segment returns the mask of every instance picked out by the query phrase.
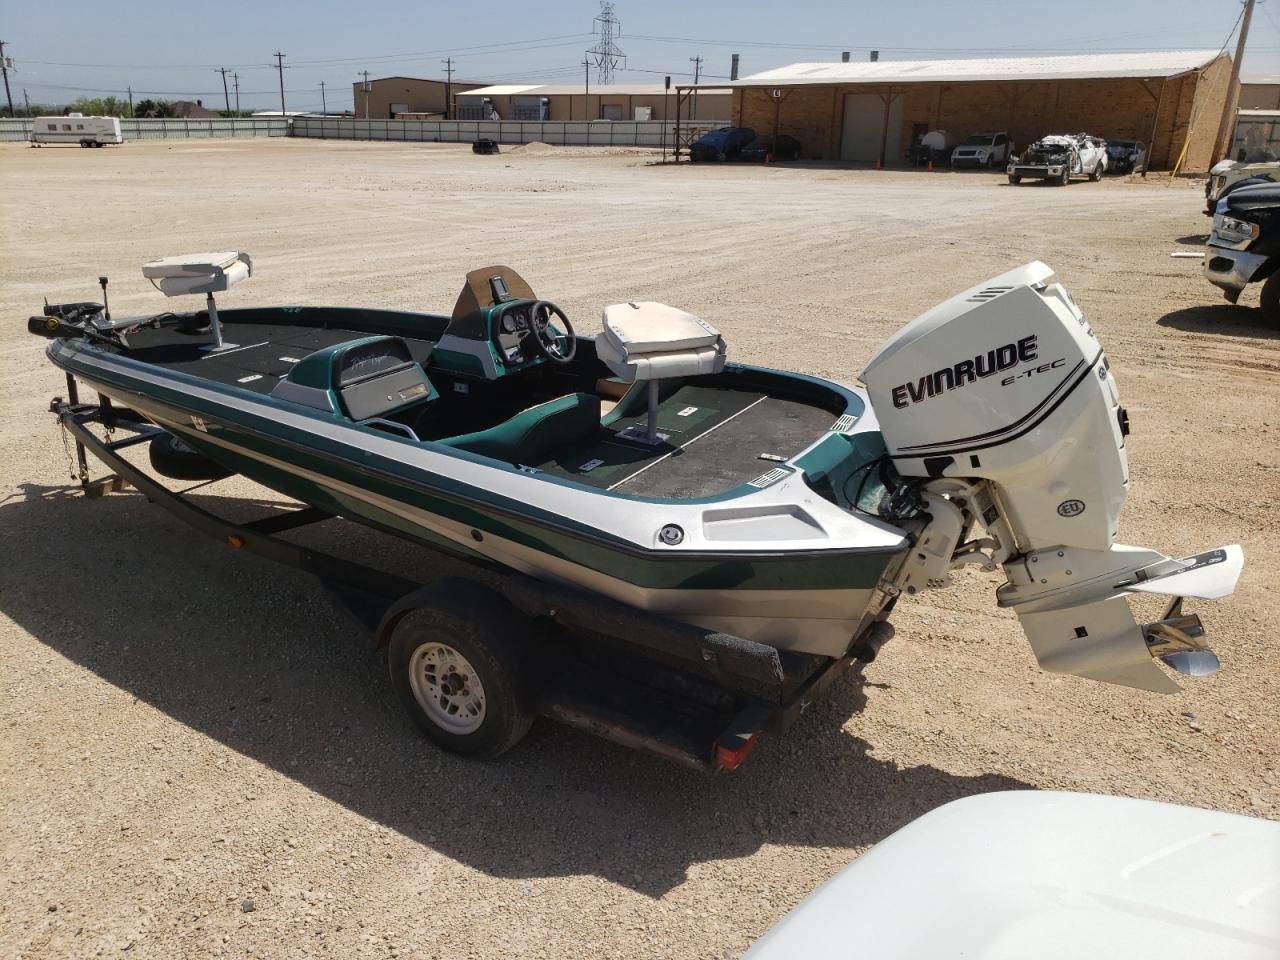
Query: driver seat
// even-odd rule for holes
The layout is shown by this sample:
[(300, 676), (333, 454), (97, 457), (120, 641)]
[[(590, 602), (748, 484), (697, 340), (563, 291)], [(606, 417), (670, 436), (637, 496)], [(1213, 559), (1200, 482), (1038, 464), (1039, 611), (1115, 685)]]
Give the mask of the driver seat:
[(440, 440), (440, 444), (517, 465), (536, 465), (548, 461), (557, 449), (575, 446), (593, 438), (600, 428), (600, 398), (594, 394), (574, 393), (529, 408), (491, 428)]

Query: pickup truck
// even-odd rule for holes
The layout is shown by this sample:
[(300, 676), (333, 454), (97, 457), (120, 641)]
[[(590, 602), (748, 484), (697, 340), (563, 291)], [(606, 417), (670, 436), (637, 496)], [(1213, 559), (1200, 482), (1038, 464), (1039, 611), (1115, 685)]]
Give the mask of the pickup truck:
[(1046, 180), (1058, 185), (1066, 185), (1073, 176), (1085, 176), (1094, 181), (1100, 180), (1107, 168), (1106, 141), (1086, 134), (1046, 136), (1031, 144), (1020, 156), (1012, 157), (1007, 167), (1008, 180), (1012, 184), (1019, 184), (1024, 179)]

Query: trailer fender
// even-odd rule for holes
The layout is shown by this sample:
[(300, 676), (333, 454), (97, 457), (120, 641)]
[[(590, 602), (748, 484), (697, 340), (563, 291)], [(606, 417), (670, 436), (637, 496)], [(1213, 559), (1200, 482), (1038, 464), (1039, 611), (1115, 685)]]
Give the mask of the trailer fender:
[(526, 619), (524, 615), (496, 591), (477, 581), (460, 577), (447, 577), (425, 585), (400, 598), (387, 609), (374, 632), (372, 643), (376, 652), (385, 650), (396, 626), (401, 619), (412, 611), (425, 608), (445, 609), (460, 615), (486, 617), (497, 611)]

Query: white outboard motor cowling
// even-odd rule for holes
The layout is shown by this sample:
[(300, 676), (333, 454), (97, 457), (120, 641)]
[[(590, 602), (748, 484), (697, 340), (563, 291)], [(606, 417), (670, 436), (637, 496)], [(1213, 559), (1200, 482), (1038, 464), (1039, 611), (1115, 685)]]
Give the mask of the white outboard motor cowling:
[[(1183, 672), (1204, 673), (1216, 668), (1197, 617), (1182, 615), (1178, 598), (1161, 621), (1139, 628), (1124, 596), (1135, 591), (1210, 597), (1230, 594), (1244, 562), (1238, 545), (1183, 560), (1114, 543), (1129, 481), (1124, 441), (1129, 426), (1105, 354), (1087, 321), (1045, 263), (1032, 262), (949, 299), (904, 327), (879, 350), (861, 374), (898, 475), (917, 479), (931, 520), (900, 577), (908, 591), (947, 582), (941, 558), (949, 560), (948, 569), (964, 563), (1003, 564), (1009, 580), (998, 592), (1000, 604), (1015, 609), (1043, 668), (1165, 692), (1179, 687), (1151, 662), (1156, 655)], [(990, 535), (982, 542), (952, 542), (976, 522)]]

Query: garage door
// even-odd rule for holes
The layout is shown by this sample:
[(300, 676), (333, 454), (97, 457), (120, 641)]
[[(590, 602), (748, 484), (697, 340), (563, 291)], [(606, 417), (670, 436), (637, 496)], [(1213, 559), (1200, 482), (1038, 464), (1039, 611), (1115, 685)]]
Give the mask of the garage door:
[[(885, 103), (879, 94), (847, 94), (844, 101), (841, 154), (841, 159), (846, 161), (872, 163), (880, 158), (882, 137), (884, 133)], [(885, 154), (887, 164), (899, 161), (904, 96), (898, 95), (893, 97), (889, 109), (889, 123)]]

